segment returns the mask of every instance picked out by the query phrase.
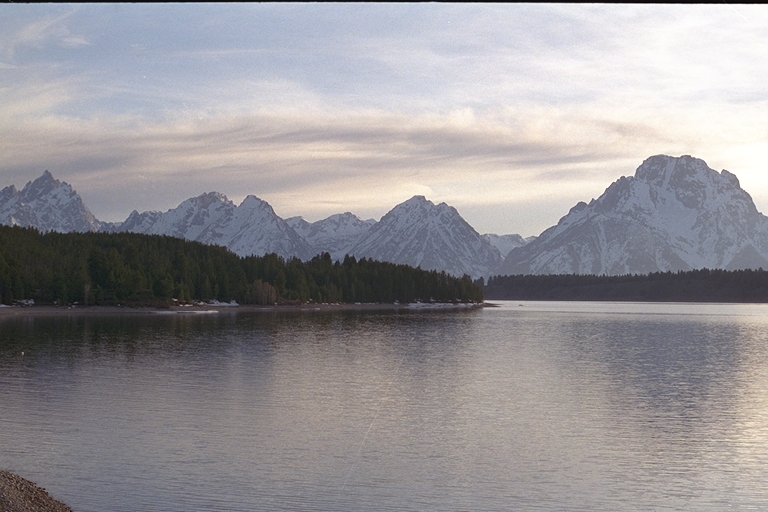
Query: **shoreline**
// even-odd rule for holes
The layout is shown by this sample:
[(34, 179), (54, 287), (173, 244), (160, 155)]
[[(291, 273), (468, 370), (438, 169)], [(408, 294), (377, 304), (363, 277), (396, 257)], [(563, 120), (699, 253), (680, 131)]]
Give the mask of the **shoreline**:
[(79, 306), (75, 307), (44, 305), (18, 306), (0, 306), (0, 317), (29, 316), (103, 316), (128, 315), (208, 314), (250, 312), (301, 312), (324, 311), (403, 311), (467, 310), (488, 307), (496, 307), (496, 304), (485, 303), (426, 303), (392, 304), (380, 303), (333, 303), (284, 305), (263, 305), (196, 304), (184, 305), (174, 305), (167, 308), (140, 306)]
[(73, 512), (70, 507), (52, 497), (45, 489), (30, 481), (8, 471), (0, 470), (0, 512), (37, 512), (41, 511), (52, 512)]

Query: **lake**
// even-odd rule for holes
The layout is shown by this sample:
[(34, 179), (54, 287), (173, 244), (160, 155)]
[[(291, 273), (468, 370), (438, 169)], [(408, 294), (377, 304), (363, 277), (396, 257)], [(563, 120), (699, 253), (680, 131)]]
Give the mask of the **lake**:
[(498, 301), (501, 307), (462, 311), (253, 313), (226, 312), (213, 315), (80, 316), (0, 318), (0, 466), (37, 483), (78, 512), (310, 510), (335, 511), (387, 510), (765, 510), (768, 501), (768, 305), (595, 303)]

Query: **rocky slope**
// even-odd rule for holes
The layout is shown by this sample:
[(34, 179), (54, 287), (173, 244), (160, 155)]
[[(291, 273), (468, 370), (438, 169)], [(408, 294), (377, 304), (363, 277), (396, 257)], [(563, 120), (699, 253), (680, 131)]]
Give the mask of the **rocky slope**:
[(611, 275), (710, 268), (730, 269), (768, 267), (768, 219), (757, 210), (750, 196), (740, 186), (737, 177), (725, 170), (718, 172), (709, 168), (704, 161), (690, 156), (675, 157), (658, 155), (645, 160), (633, 177), (622, 177), (607, 188), (601, 196), (587, 204), (582, 202), (574, 206), (567, 215), (528, 245), (511, 250), (498, 274), (602, 274)]

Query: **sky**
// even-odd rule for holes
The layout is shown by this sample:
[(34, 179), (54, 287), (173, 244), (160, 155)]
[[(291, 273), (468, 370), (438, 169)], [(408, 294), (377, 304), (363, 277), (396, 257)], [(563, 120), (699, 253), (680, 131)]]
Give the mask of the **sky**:
[(20, 187), (47, 171), (73, 186), (100, 221), (122, 221), (135, 209), (166, 211), (188, 198), (210, 191), (222, 192), (237, 204), (250, 193), (268, 202), (282, 218), (300, 215), (310, 222), (346, 211), (377, 220), (394, 206), (417, 194), (453, 206), (480, 233), (535, 235), (555, 224), (575, 203), (596, 198), (618, 177), (632, 175), (644, 159), (657, 154), (694, 155), (715, 169), (734, 172), (761, 212), (768, 211), (768, 8), (760, 5), (404, 4), (263, 3), (257, 4), (0, 4), (0, 188), (13, 184)]

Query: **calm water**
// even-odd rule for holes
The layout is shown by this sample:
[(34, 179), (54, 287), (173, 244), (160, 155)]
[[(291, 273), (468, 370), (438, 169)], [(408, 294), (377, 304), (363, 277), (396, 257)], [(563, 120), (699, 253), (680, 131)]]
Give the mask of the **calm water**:
[(463, 312), (238, 314), (0, 319), (0, 466), (35, 481), (77, 511), (426, 510), (761, 510), (768, 508), (768, 306), (512, 302), (497, 308)]

